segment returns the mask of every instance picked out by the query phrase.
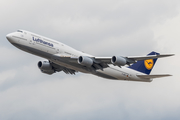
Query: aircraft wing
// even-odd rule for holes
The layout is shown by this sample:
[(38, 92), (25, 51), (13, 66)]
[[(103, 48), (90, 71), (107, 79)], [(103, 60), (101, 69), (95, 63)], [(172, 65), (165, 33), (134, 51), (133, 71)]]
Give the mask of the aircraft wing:
[(165, 57), (172, 56), (175, 54), (162, 54), (158, 55), (154, 55), (142, 56), (133, 56), (127, 57), (125, 58), (130, 59), (136, 61), (144, 60), (151, 59), (160, 58)]
[(53, 65), (54, 70), (58, 72), (63, 71), (65, 72), (63, 73), (70, 74), (74, 74), (74, 76), (77, 71), (78, 73), (78, 71), (64, 67), (54, 63), (51, 63), (52, 67)]
[[(99, 69), (103, 70), (103, 68), (107, 68), (109, 63), (110, 64), (111, 64), (119, 66), (129, 65), (138, 61), (143, 60), (152, 59), (166, 57), (174, 55), (175, 54), (163, 54), (159, 55), (155, 55), (141, 56), (136, 56), (132, 57), (134, 56), (126, 57), (119, 56), (107, 57), (95, 57), (83, 56), (79, 56), (82, 57), (86, 58), (86, 60), (91, 61), (92, 61), (92, 65), (90, 65), (92, 69), (96, 70)], [(73, 63), (79, 64), (78, 63), (79, 57), (67, 57), (63, 57), (57, 54), (53, 55), (52, 57), (55, 59), (66, 61)], [(121, 62), (123, 61), (124, 63), (119, 65), (112, 62), (113, 57), (116, 57), (116, 59), (120, 59), (120, 63)], [(84, 64), (80, 64), (80, 65), (88, 67), (88, 66), (87, 66)]]
[[(128, 61), (132, 61), (133, 64), (135, 61), (145, 60), (159, 58), (172, 56), (175, 54), (162, 54), (160, 55), (155, 55), (141, 56), (136, 56), (122, 57), (124, 58)], [(94, 57), (95, 60), (101, 61), (106, 63), (111, 64), (111, 61), (112, 57)]]

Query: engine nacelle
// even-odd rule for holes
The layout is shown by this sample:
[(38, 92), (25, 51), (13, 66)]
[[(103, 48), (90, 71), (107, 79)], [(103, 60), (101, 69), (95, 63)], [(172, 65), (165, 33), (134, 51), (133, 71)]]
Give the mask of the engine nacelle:
[(41, 71), (42, 72), (50, 75), (54, 73), (55, 73), (55, 71), (52, 66), (48, 61), (42, 61), (44, 62), (40, 61), (38, 62), (38, 66)]
[(126, 59), (120, 56), (113, 56), (111, 60), (112, 64), (120, 66), (122, 66), (126, 65), (127, 62)]
[(85, 66), (89, 67), (93, 65), (93, 60), (90, 58), (86, 56), (80, 56), (78, 59), (78, 63)]

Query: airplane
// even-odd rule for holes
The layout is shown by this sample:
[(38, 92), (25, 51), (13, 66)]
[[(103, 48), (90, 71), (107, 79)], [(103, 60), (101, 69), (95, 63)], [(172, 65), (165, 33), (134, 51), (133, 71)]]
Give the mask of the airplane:
[(92, 55), (79, 51), (60, 42), (40, 35), (28, 31), (22, 30), (18, 30), (15, 32), (13, 32), (6, 35), (7, 40), (13, 45), (18, 48), (24, 51), (46, 59), (48, 60), (44, 61), (39, 61), (37, 65), (41, 72), (47, 74), (51, 75), (51, 74), (62, 71), (66, 73), (67, 74), (72, 74), (72, 75), (78, 72), (86, 73), (91, 74), (108, 79), (115, 80), (137, 81), (144, 82), (150, 82), (155, 78), (166, 77), (172, 75), (166, 74), (150, 75), (150, 73), (154, 66), (158, 58), (172, 56), (175, 54), (160, 54), (156, 52), (153, 51), (146, 56), (123, 56), (101, 57), (96, 57)]

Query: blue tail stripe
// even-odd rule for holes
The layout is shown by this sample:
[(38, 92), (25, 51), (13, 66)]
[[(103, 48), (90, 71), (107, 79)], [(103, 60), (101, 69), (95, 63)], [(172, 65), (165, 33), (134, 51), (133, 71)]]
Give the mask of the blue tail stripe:
[[(152, 68), (148, 69), (145, 67), (144, 60), (140, 61), (139, 61), (136, 63), (135, 63), (128, 68), (130, 68), (135, 70), (149, 75), (151, 71), (153, 68), (153, 67), (155, 64), (157, 60), (157, 58), (155, 59), (153, 59), (153, 63), (149, 62), (148, 64), (153, 64)], [(153, 51), (154, 52), (152, 52), (147, 55), (159, 55), (159, 53), (157, 53)], [(146, 61), (145, 60), (145, 62), (146, 62)]]

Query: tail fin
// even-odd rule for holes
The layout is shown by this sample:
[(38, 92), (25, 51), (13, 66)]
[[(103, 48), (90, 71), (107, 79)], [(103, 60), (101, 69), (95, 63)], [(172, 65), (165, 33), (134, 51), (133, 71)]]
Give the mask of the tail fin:
[[(155, 59), (143, 60), (139, 61), (136, 63), (135, 63), (128, 68), (130, 68), (135, 70), (149, 75), (151, 71), (153, 68), (153, 67), (155, 64), (157, 60), (157, 58)], [(159, 55), (159, 53), (157, 53), (153, 51), (154, 52), (152, 52), (147, 55)]]

